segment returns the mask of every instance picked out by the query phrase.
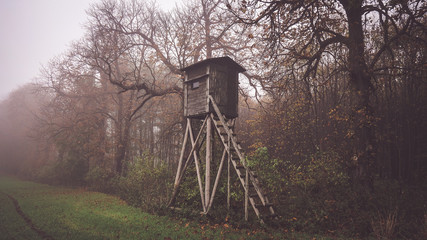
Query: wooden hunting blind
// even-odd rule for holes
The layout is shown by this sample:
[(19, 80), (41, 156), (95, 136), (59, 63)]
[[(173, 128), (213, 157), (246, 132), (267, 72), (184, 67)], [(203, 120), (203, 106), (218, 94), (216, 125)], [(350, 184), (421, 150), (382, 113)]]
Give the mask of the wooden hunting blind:
[(184, 116), (191, 118), (203, 118), (208, 114), (214, 112), (212, 105), (209, 102), (208, 95), (212, 96), (222, 113), (229, 119), (235, 119), (238, 115), (238, 74), (247, 70), (228, 57), (221, 57), (219, 58), (210, 58), (181, 69), (181, 70), (185, 72), (184, 87)]
[[(184, 73), (184, 115), (187, 119), (187, 124), (184, 135), (172, 196), (168, 205), (173, 206), (186, 170), (194, 161), (203, 214), (207, 214), (212, 206), (223, 168), (227, 167), (227, 208), (230, 209), (231, 189), (231, 172), (234, 171), (237, 175), (240, 182), (245, 191), (245, 219), (248, 220), (248, 206), (251, 205), (257, 217), (263, 222), (268, 219), (277, 218), (272, 204), (264, 193), (254, 170), (247, 164), (245, 155), (234, 131), (235, 119), (238, 115), (238, 74), (246, 70), (227, 56), (218, 58), (210, 58), (181, 69)], [(222, 159), (215, 159), (213, 147), (215, 139), (222, 144), (214, 144), (222, 149)], [(203, 121), (195, 136), (192, 122)], [(205, 148), (205, 158), (201, 153), (201, 148)], [(216, 177), (212, 176), (216, 173)]]

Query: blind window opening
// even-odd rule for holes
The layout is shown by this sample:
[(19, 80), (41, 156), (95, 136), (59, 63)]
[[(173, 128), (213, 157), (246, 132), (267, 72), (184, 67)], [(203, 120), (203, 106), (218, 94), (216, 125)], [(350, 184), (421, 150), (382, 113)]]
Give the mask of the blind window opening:
[(191, 89), (195, 89), (199, 88), (200, 84), (200, 82), (198, 81), (196, 81), (192, 83), (192, 85)]

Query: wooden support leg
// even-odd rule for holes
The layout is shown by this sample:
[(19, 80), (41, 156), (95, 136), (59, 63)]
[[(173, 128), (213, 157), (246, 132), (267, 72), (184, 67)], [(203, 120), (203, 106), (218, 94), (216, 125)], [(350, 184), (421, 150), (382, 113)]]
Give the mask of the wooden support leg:
[(248, 199), (249, 191), (249, 169), (250, 168), (246, 167), (245, 185), (245, 221), (248, 221), (248, 201), (249, 197)]
[(208, 207), (206, 213), (209, 211), (212, 205), (213, 201), (216, 191), (219, 181), (223, 166), (225, 159), (226, 153), (227, 155), (227, 151), (228, 150), (224, 149), (220, 164), (215, 181), (211, 195), (211, 196)]
[(206, 130), (206, 158), (205, 185), (205, 204), (209, 206), (210, 196), (210, 172), (212, 156), (212, 133), (212, 119), (210, 115), (209, 115), (207, 119)]
[[(227, 167), (227, 210), (229, 213), (230, 207), (230, 200), (231, 194), (230, 190), (231, 178), (230, 180), (231, 174), (230, 176), (231, 158), (232, 158), (231, 151), (229, 151), (227, 155), (228, 160), (226, 161), (228, 162)], [(231, 136), (228, 136), (228, 149), (230, 149), (231, 145)]]
[(181, 151), (177, 169), (176, 177), (175, 179), (173, 193), (176, 193), (174, 194), (173, 194), (171, 199), (168, 204), (168, 208), (169, 207), (174, 203), (177, 190), (178, 190), (179, 184), (179, 176), (181, 175), (183, 160), (186, 146), (188, 137), (189, 129), (190, 127), (188, 123), (190, 121), (187, 121), (186, 131), (185, 131), (183, 143)]

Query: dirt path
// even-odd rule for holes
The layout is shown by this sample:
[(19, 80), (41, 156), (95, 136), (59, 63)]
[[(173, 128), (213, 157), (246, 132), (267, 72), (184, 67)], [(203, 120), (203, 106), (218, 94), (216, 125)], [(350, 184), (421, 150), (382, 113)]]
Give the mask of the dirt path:
[(29, 227), (34, 231), (42, 238), (48, 240), (54, 240), (54, 238), (42, 230), (36, 227), (28, 216), (26, 216), (19, 205), (18, 201), (12, 196), (8, 194), (6, 194), (12, 201), (18, 214), (22, 217)]

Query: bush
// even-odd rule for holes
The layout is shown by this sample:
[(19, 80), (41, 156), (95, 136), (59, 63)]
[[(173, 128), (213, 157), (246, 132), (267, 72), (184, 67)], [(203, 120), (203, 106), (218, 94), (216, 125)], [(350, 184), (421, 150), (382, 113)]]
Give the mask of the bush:
[(55, 162), (45, 165), (38, 170), (35, 175), (36, 180), (42, 182), (55, 185), (76, 186), (81, 186), (85, 185), (85, 176), (88, 171), (88, 164), (87, 160), (81, 157), (76, 157), (71, 154), (64, 154), (65, 156)]
[(420, 239), (424, 238), (426, 222), (427, 210), (426, 200), (427, 196), (425, 185), (413, 186), (398, 181), (383, 179), (376, 179), (373, 191), (357, 184), (350, 184), (350, 179), (344, 163), (338, 155), (332, 152), (319, 152), (306, 158), (299, 163), (269, 158), (268, 148), (259, 148), (249, 156), (249, 164), (257, 172), (276, 207), (282, 226), (299, 231), (327, 234), (337, 233), (355, 237), (367, 237), (372, 236), (381, 239)]
[(266, 191), (269, 191), (270, 198), (276, 206), (276, 210), (281, 217), (281, 223), (288, 228), (300, 231), (306, 231), (320, 233), (334, 231), (342, 226), (347, 220), (344, 215), (349, 214), (349, 198), (343, 197), (348, 195), (349, 191), (348, 176), (341, 165), (338, 156), (334, 152), (318, 153), (306, 157), (303, 161), (296, 163), (279, 159), (270, 159), (267, 148), (263, 147), (256, 150), (250, 157), (248, 161), (251, 167), (258, 172)]
[(149, 157), (138, 159), (136, 161), (128, 166), (129, 171), (127, 175), (119, 178), (118, 185), (118, 191), (117, 193), (120, 197), (131, 205), (141, 208), (146, 211), (153, 212), (159, 210), (167, 204), (171, 193), (170, 193), (172, 186), (172, 176), (166, 165), (162, 164), (155, 166), (152, 159)]
[(113, 194), (117, 192), (119, 179), (112, 170), (103, 168), (101, 167), (96, 167), (91, 169), (88, 173), (85, 178), (87, 185), (91, 190), (107, 193)]

